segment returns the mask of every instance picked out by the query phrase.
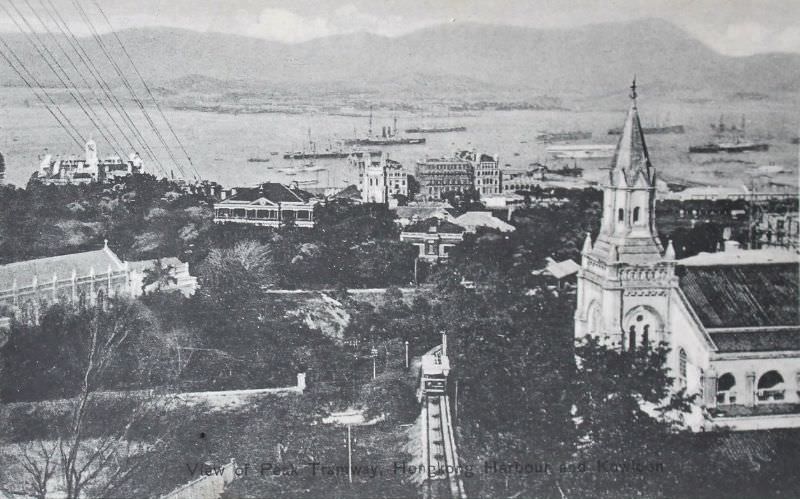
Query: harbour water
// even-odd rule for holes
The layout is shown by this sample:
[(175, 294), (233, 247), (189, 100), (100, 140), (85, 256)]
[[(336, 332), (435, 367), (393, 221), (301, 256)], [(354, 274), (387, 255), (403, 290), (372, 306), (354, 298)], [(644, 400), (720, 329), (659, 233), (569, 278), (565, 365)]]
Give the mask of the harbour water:
[[(669, 113), (673, 122), (687, 127), (684, 135), (653, 135), (646, 138), (655, 164), (662, 177), (688, 180), (715, 185), (737, 186), (748, 185), (760, 166), (773, 164), (781, 168), (770, 168), (770, 181), (797, 186), (798, 170), (798, 146), (790, 142), (798, 131), (797, 112), (780, 103), (750, 102), (730, 104), (663, 104), (639, 102), (645, 126), (649, 116), (662, 116)], [(283, 159), (283, 153), (307, 148), (309, 128), (320, 149), (337, 140), (366, 134), (368, 118), (325, 114), (227, 114), (166, 110), (169, 118), (190, 154), (200, 175), (228, 186), (251, 185), (264, 181), (317, 180), (320, 186), (353, 183), (353, 172), (348, 171), (345, 159), (316, 160), (314, 165), (327, 170), (288, 175), (286, 169), (309, 162)], [(401, 162), (411, 173), (417, 159), (447, 155), (458, 149), (476, 149), (491, 154), (499, 154), (501, 169), (520, 170), (535, 162), (545, 162), (556, 168), (574, 162), (548, 158), (543, 144), (534, 139), (543, 131), (574, 128), (593, 132), (593, 139), (579, 143), (612, 144), (619, 138), (607, 135), (607, 130), (619, 125), (624, 116), (625, 108), (611, 110), (557, 111), (484, 111), (462, 116), (424, 117), (425, 126), (466, 126), (465, 132), (429, 134), (425, 145), (406, 145), (386, 148), (392, 158)], [(6, 100), (0, 142), (7, 166), (7, 181), (23, 187), (44, 154), (82, 154), (43, 108), (14, 105)], [(771, 144), (770, 151), (712, 155), (689, 155), (688, 146), (709, 140), (712, 131), (708, 125), (717, 121), (721, 112), (734, 116), (747, 115), (749, 135), (767, 140)], [(586, 178), (593, 180), (601, 178), (609, 160), (578, 160)], [(403, 129), (419, 125), (421, 119), (409, 114), (399, 114), (398, 128)], [(169, 157), (154, 137), (145, 134), (168, 171)], [(89, 138), (90, 126), (81, 119), (79, 110), (63, 106)], [(376, 131), (392, 123), (391, 113), (375, 114), (373, 127)], [(110, 151), (94, 134), (102, 156)], [(248, 158), (270, 158), (270, 162), (248, 162)], [(147, 130), (142, 118), (141, 130)]]

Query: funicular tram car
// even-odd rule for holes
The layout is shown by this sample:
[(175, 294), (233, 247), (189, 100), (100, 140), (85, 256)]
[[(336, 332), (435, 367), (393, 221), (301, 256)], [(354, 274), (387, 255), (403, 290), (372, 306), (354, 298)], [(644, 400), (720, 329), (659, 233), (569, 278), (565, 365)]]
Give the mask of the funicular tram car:
[(441, 396), (446, 394), (446, 381), (449, 370), (449, 360), (446, 355), (442, 355), (442, 347), (440, 345), (432, 349), (422, 356), (420, 383), (420, 393), (424, 396)]

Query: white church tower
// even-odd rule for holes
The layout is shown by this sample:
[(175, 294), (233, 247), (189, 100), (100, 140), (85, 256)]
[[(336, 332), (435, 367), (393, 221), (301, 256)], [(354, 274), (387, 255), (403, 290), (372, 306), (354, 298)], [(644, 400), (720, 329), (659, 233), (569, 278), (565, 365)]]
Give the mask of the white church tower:
[(96, 142), (91, 139), (85, 143), (85, 169), (96, 178), (98, 174), (99, 168), (98, 169), (99, 162), (98, 155), (97, 146)]
[(362, 179), (363, 184), (361, 189), (363, 202), (385, 204), (388, 200), (388, 193), (386, 163), (386, 153), (381, 151), (379, 161), (373, 162), (369, 154), (367, 154), (367, 162)]
[(578, 300), (575, 318), (575, 336), (579, 338), (589, 334), (626, 349), (637, 348), (644, 344), (665, 341), (671, 344), (668, 317), (671, 289), (677, 286), (674, 251), (671, 245), (664, 251), (658, 239), (654, 221), (656, 174), (650, 159), (640, 121), (636, 101), (636, 83), (634, 79), (631, 89), (631, 105), (626, 118), (604, 189), (603, 213), (600, 231), (594, 243), (588, 234), (583, 248), (581, 268), (578, 274)]

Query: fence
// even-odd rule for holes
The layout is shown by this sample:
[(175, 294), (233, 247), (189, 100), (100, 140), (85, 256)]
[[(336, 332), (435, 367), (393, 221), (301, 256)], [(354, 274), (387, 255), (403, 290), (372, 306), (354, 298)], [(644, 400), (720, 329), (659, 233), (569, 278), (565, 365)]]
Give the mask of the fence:
[(213, 474), (208, 475), (204, 475), (177, 488), (165, 495), (161, 496), (161, 499), (218, 499), (224, 491), (225, 486), (236, 478), (235, 472), (236, 466), (235, 462), (232, 458), (229, 463), (216, 470)]

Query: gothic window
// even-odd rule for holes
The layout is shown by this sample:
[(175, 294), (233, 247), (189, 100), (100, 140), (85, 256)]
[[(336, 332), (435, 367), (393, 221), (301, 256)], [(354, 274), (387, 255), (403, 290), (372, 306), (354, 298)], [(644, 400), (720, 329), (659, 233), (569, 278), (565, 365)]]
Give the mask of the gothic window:
[(639, 207), (635, 207), (633, 211), (633, 221), (634, 223), (638, 222), (639, 218), (640, 209)]
[(624, 222), (624, 211), (621, 207), (619, 210), (618, 208), (618, 221), (622, 222), (623, 220)]
[(688, 360), (686, 352), (683, 348), (679, 348), (679, 381), (682, 387), (687, 387), (687, 366)]
[(649, 345), (649, 330), (650, 326), (649, 324), (645, 324), (643, 328), (642, 339), (642, 345), (646, 347)]

